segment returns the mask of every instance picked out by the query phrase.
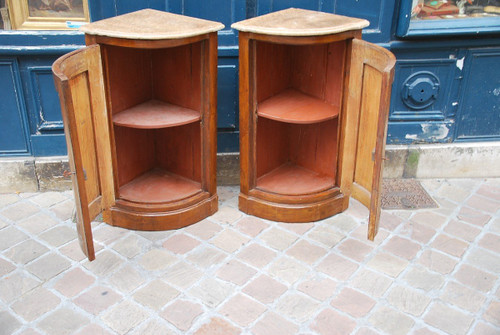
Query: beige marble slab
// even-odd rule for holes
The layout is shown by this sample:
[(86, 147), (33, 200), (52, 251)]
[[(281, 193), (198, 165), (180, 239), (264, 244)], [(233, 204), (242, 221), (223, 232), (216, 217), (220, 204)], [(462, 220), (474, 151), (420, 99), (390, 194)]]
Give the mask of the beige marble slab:
[(325, 35), (339, 33), (352, 30), (358, 30), (368, 26), (369, 22), (364, 19), (353, 18), (334, 14), (294, 8), (290, 8), (285, 10), (275, 12), (235, 23), (231, 27), (240, 31), (263, 34), (287, 36), (306, 36)]
[(170, 39), (176, 39), (194, 36), (217, 31), (225, 27), (222, 23), (185, 16), (156, 10), (149, 9), (142, 10), (98, 21), (83, 26), (79, 29), (87, 34), (120, 38), (149, 40)]

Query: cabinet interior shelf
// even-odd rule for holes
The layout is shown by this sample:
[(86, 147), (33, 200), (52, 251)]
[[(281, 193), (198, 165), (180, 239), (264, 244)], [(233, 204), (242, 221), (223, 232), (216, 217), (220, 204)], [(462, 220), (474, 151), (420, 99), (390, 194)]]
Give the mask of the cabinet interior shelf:
[(298, 195), (309, 194), (326, 190), (334, 186), (334, 178), (312, 171), (301, 166), (291, 163), (286, 163), (257, 179), (257, 188), (265, 191), (279, 194), (294, 195)]
[(169, 172), (160, 168), (155, 168), (145, 173), (126, 184), (120, 187), (120, 198), (128, 201), (144, 203), (161, 203), (180, 200), (191, 196), (201, 191), (201, 184), (195, 181), (189, 179)]
[(258, 109), (257, 114), (262, 117), (283, 122), (301, 124), (307, 124), (325, 121), (337, 117), (339, 112), (338, 108), (310, 95), (307, 95), (295, 89), (290, 88), (283, 91), (278, 94), (271, 97), (258, 104)]
[(153, 129), (164, 128), (183, 125), (201, 120), (200, 113), (194, 110), (176, 105), (156, 100), (151, 100), (146, 102), (139, 104), (113, 115), (113, 122), (115, 125), (134, 128), (147, 129)]

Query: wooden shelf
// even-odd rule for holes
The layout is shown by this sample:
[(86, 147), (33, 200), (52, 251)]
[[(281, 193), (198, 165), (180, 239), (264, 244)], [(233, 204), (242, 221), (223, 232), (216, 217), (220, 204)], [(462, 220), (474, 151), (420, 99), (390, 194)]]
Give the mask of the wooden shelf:
[(150, 100), (113, 115), (113, 122), (115, 125), (134, 128), (147, 129), (151, 129), (164, 128), (183, 125), (201, 120), (200, 113), (194, 110), (156, 100)]
[(265, 191), (279, 194), (294, 195), (310, 194), (326, 190), (334, 186), (334, 179), (328, 176), (319, 174), (313, 171), (291, 163), (286, 163), (257, 179), (257, 188)]
[(258, 105), (257, 113), (259, 116), (282, 122), (301, 124), (307, 124), (325, 121), (337, 117), (339, 112), (337, 108), (317, 98), (305, 94), (295, 89), (286, 89), (278, 94), (265, 100)]
[(201, 184), (192, 180), (183, 177), (175, 174), (170, 173), (162, 169), (157, 168), (149, 171), (121, 187), (120, 188), (120, 198), (128, 201), (144, 203), (161, 203), (180, 200), (191, 196), (201, 191)]

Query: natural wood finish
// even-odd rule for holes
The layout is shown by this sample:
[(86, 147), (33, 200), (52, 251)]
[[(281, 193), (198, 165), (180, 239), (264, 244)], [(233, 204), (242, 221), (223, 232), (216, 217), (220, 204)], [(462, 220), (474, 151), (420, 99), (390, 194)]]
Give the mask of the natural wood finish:
[(153, 203), (162, 203), (175, 201), (192, 196), (197, 193), (201, 192), (201, 185), (189, 179), (171, 173), (166, 170), (156, 168), (134, 179), (120, 188), (120, 199), (127, 200), (132, 202)]
[(383, 148), (385, 139), (394, 57), (390, 52), (361, 40), (361, 29), (367, 25), (367, 21), (311, 11), (290, 9), (235, 23), (233, 27), (240, 30), (240, 152), (241, 174), (239, 208), (244, 212), (271, 220), (297, 222), (318, 220), (345, 210), (352, 194), (370, 208), (369, 236), (372, 240), (376, 233), (380, 213), (379, 186)]
[(95, 45), (68, 54), (58, 59), (53, 66), (53, 70), (56, 87), (59, 93), (64, 124), (70, 164), (77, 211), (77, 228), (80, 245), (86, 256), (92, 261), (95, 257), (91, 227), (91, 222), (101, 211), (109, 208), (114, 202), (114, 194), (112, 180), (111, 156), (109, 134), (107, 130), (108, 121), (104, 93), (102, 89), (104, 85), (99, 46)]
[[(91, 260), (94, 254), (90, 222), (101, 210), (106, 223), (132, 229), (159, 230), (180, 228), (198, 221), (217, 211), (216, 177), (217, 31), (224, 26), (220, 23), (190, 18), (162, 12), (146, 10), (88, 25), (86, 43), (95, 45), (61, 58), (54, 65), (55, 78), (60, 92), (70, 156), (70, 165), (77, 171), (74, 186), (79, 220), (78, 229), (83, 241), (82, 248)], [(66, 78), (65, 66), (70, 69), (71, 78)]]
[(259, 104), (258, 112), (258, 116), (264, 117), (278, 121), (301, 124), (306, 124), (319, 122), (331, 119), (338, 115), (338, 111), (330, 105), (318, 99), (302, 93), (294, 89), (286, 89), (280, 93), (266, 100)]
[(178, 126), (194, 122), (200, 120), (200, 116), (199, 112), (190, 109), (156, 100), (151, 100), (132, 107), (113, 116), (113, 123), (118, 126), (146, 129), (154, 129)]
[(235, 23), (231, 27), (240, 31), (271, 35), (288, 36), (312, 36), (336, 34), (351, 30), (359, 30), (368, 26), (369, 22), (367, 20), (348, 17), (327, 13), (295, 8), (288, 9), (279, 11), (256, 17)]
[(224, 28), (224, 25), (218, 22), (211, 21), (150, 9), (144, 9), (138, 11), (106, 19), (88, 24), (79, 29), (89, 35), (97, 35), (122, 39), (143, 40), (155, 40), (180, 39), (200, 35), (217, 31)]

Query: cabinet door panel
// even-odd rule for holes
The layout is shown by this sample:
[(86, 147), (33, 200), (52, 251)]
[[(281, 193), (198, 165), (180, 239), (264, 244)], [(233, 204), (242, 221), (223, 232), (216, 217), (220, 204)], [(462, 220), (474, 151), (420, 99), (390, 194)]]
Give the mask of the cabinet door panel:
[(353, 39), (352, 44), (351, 69), (348, 84), (347, 103), (345, 119), (344, 150), (346, 157), (342, 162), (343, 178), (343, 184), (353, 197), (369, 208), (370, 212), (368, 234), (368, 238), (373, 240), (378, 230), (378, 225), (380, 214), (380, 193), (382, 166), (387, 128), (387, 122), (390, 102), (391, 86), (393, 78), (395, 59), (394, 55), (382, 47), (361, 40)]
[(83, 251), (91, 261), (95, 258), (91, 227), (91, 221), (101, 212), (111, 206), (114, 200), (114, 194), (111, 161), (111, 155), (107, 114), (103, 86), (102, 68), (99, 45), (94, 45), (61, 57), (53, 65), (54, 78), (60, 99), (66, 138), (77, 212), (77, 228), (80, 244)]

